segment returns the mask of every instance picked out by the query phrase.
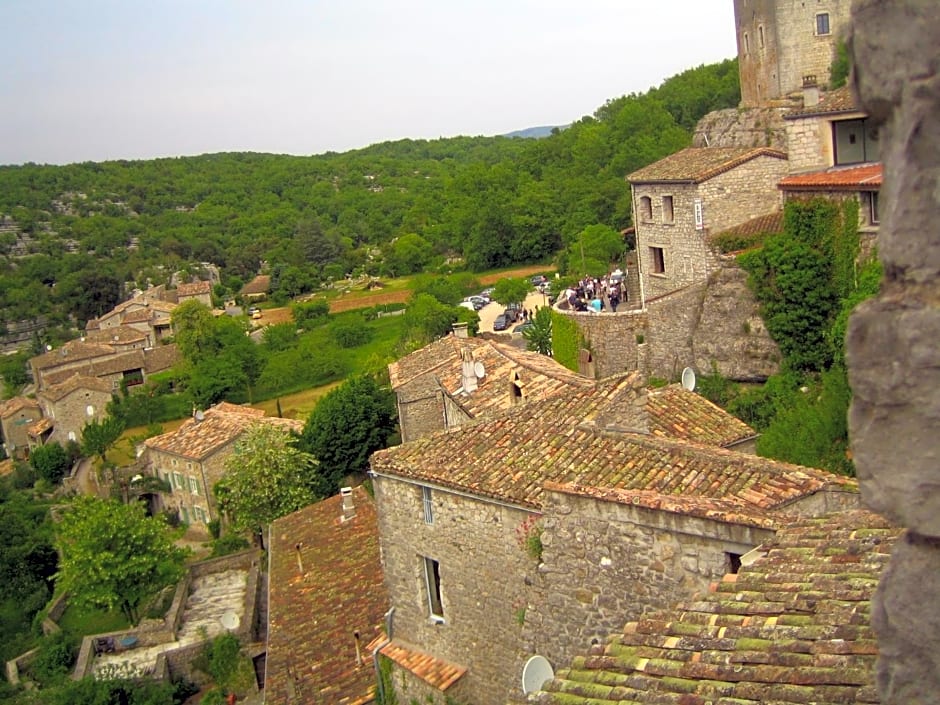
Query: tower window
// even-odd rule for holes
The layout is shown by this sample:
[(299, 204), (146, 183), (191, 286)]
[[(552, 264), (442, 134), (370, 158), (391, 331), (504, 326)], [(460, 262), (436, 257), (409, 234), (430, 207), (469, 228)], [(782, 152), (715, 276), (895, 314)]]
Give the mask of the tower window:
[(650, 247), (651, 273), (662, 274), (665, 272), (664, 261), (664, 252), (662, 247)]
[(815, 16), (816, 22), (816, 35), (830, 35), (830, 22), (829, 13), (820, 13)]

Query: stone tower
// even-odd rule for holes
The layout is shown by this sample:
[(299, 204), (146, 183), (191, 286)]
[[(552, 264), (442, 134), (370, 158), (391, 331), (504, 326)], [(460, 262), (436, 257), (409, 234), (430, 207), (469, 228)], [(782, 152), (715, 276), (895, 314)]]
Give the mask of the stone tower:
[(805, 77), (813, 76), (821, 87), (827, 84), (838, 41), (846, 37), (849, 21), (851, 0), (734, 0), (734, 9), (743, 107), (761, 107), (771, 105), (802, 89)]

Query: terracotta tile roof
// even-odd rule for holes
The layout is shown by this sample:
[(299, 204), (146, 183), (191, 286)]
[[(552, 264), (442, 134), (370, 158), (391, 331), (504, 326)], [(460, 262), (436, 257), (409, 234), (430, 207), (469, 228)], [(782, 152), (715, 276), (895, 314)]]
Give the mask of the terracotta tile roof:
[[(380, 558), (377, 520), (374, 502), (362, 487), (356, 487), (352, 495), (356, 514), (353, 519), (341, 522), (342, 498), (337, 495), (275, 521), (271, 526), (269, 609), (265, 702), (269, 705), (286, 705), (296, 703), (324, 703), (354, 705), (372, 702), (375, 679), (369, 643), (380, 635), (389, 600), (384, 586)], [(357, 630), (360, 636), (362, 663), (357, 663), (354, 634)]]
[(783, 211), (777, 211), (772, 213), (766, 214), (752, 219), (721, 232), (720, 235), (731, 235), (743, 237), (747, 237), (765, 234), (777, 234), (783, 232), (784, 222), (784, 215)]
[(181, 297), (202, 295), (211, 293), (212, 285), (210, 281), (198, 281), (191, 283), (185, 283), (177, 285), (177, 296)]
[(627, 181), (631, 183), (647, 183), (670, 182), (699, 183), (703, 182), (760, 156), (766, 156), (786, 160), (787, 154), (768, 148), (707, 147), (701, 148), (689, 147), (664, 158), (627, 176)]
[(107, 345), (115, 344), (124, 345), (148, 341), (146, 333), (125, 325), (121, 325), (116, 327), (100, 330), (85, 331), (85, 342)]
[(415, 649), (396, 640), (381, 648), (380, 653), (389, 658), (401, 667), (409, 671), (420, 678), (433, 687), (444, 692), (460, 679), (465, 674), (467, 669), (453, 664)]
[(816, 106), (800, 108), (789, 113), (783, 118), (789, 119), (845, 113), (862, 112), (848, 86), (844, 87), (830, 91), (823, 96)]
[(626, 625), (625, 631), (592, 648), (588, 656), (578, 657), (529, 701), (545, 705), (587, 705), (656, 703), (677, 705), (708, 702), (741, 705), (814, 703), (824, 705), (879, 702), (875, 684), (876, 639), (870, 624), (871, 600), (900, 530), (870, 512), (856, 509), (781, 527), (772, 541), (757, 550), (764, 555), (714, 586), (711, 592), (670, 610)]
[(650, 416), (650, 434), (666, 438), (683, 439), (714, 446), (727, 447), (749, 439), (755, 438), (758, 434), (748, 425), (693, 391), (688, 391), (677, 383), (663, 388), (650, 390), (646, 407)]
[(149, 306), (136, 309), (128, 312), (122, 315), (121, 320), (122, 324), (141, 323), (145, 323), (150, 321), (153, 314)]
[(174, 365), (182, 358), (176, 343), (167, 345), (158, 345), (152, 348), (144, 350), (144, 368), (147, 374), (151, 374), (171, 368)]
[(27, 430), (28, 435), (35, 437), (39, 436), (46, 431), (53, 427), (53, 423), (51, 419), (47, 418), (42, 418), (37, 421), (28, 427)]
[(825, 489), (856, 490), (854, 481), (822, 471), (694, 443), (638, 433), (604, 430), (615, 426), (620, 414), (611, 412), (622, 394), (615, 389), (607, 397), (592, 390), (523, 406), (491, 420), (469, 424), (375, 453), (371, 461), (374, 472), (539, 509), (544, 483), (622, 490), (641, 490), (671, 497), (696, 497), (705, 507), (721, 500), (720, 508), (738, 507), (737, 513), (780, 509), (792, 501)]
[[(572, 372), (549, 357), (492, 341), (478, 338), (461, 338), (451, 335), (437, 341), (393, 363), (389, 367), (393, 390), (422, 375), (429, 374), (439, 381), (441, 388), (447, 393), (473, 418), (511, 407), (520, 400), (512, 395), (510, 387), (514, 376), (518, 376), (524, 400), (543, 400), (560, 393), (593, 387), (593, 381)], [(462, 374), (462, 355), (468, 351), (473, 360), (482, 364), (486, 375), (477, 381), (477, 389), (469, 392), (464, 389)]]
[(254, 279), (247, 283), (243, 286), (240, 293), (244, 295), (261, 294), (266, 294), (270, 288), (271, 279), (270, 275), (257, 275)]
[(144, 443), (147, 448), (174, 454), (187, 459), (200, 461), (231, 444), (251, 425), (255, 423), (269, 424), (300, 433), (303, 428), (303, 423), (299, 421), (274, 417), (265, 417), (263, 411), (222, 402), (204, 412), (202, 421), (198, 421), (194, 418), (186, 420), (177, 430), (147, 439)]
[(93, 358), (114, 355), (114, 350), (111, 346), (77, 340), (73, 340), (52, 351), (33, 357), (30, 361), (34, 368), (41, 370), (51, 368), (81, 360), (88, 360)]
[(825, 170), (787, 176), (778, 183), (780, 190), (788, 191), (879, 191), (882, 185), (883, 171), (881, 162), (851, 166), (842, 166), (832, 167)]
[(35, 400), (20, 396), (17, 396), (3, 402), (0, 406), (0, 418), (6, 418), (24, 409), (32, 409), (39, 408), (38, 404)]
[(71, 376), (64, 381), (50, 386), (44, 390), (38, 393), (38, 396), (56, 402), (78, 390), (83, 390), (96, 391), (110, 396), (112, 392), (112, 388), (109, 383), (96, 377), (78, 374), (73, 371)]

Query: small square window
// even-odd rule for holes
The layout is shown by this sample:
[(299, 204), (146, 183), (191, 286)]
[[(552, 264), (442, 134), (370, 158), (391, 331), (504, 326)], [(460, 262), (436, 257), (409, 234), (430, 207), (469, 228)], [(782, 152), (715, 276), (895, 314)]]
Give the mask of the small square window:
[(651, 263), (651, 269), (652, 273), (661, 274), (665, 272), (664, 259), (664, 252), (662, 247), (649, 247)]
[(443, 621), (444, 615), (442, 600), (440, 569), (439, 562), (425, 556), (423, 559), (426, 583), (430, 617), (437, 621)]
[(830, 19), (828, 13), (820, 13), (816, 15), (816, 35), (830, 35)]

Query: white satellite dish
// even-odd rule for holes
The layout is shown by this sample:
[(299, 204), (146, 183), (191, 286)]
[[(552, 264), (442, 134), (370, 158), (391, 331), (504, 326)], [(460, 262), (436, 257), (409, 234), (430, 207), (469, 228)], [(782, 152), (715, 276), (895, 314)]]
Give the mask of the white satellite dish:
[(485, 375), (485, 370), (484, 366), (482, 362), (478, 361), (474, 363), (474, 371), (475, 375), (478, 379), (482, 379)]
[(197, 410), (194, 415), (197, 422), (201, 422), (205, 419), (205, 415), (203, 411), (201, 410)]
[(554, 670), (546, 658), (540, 655), (534, 655), (526, 663), (523, 669), (522, 682), (523, 691), (526, 695), (540, 690), (544, 684), (554, 678)]
[(681, 378), (681, 383), (684, 389), (688, 391), (694, 391), (696, 383), (696, 377), (693, 368), (687, 367), (682, 371)]
[(225, 629), (230, 630), (237, 629), (240, 623), (240, 619), (236, 613), (230, 610), (224, 613), (220, 618), (220, 622)]

